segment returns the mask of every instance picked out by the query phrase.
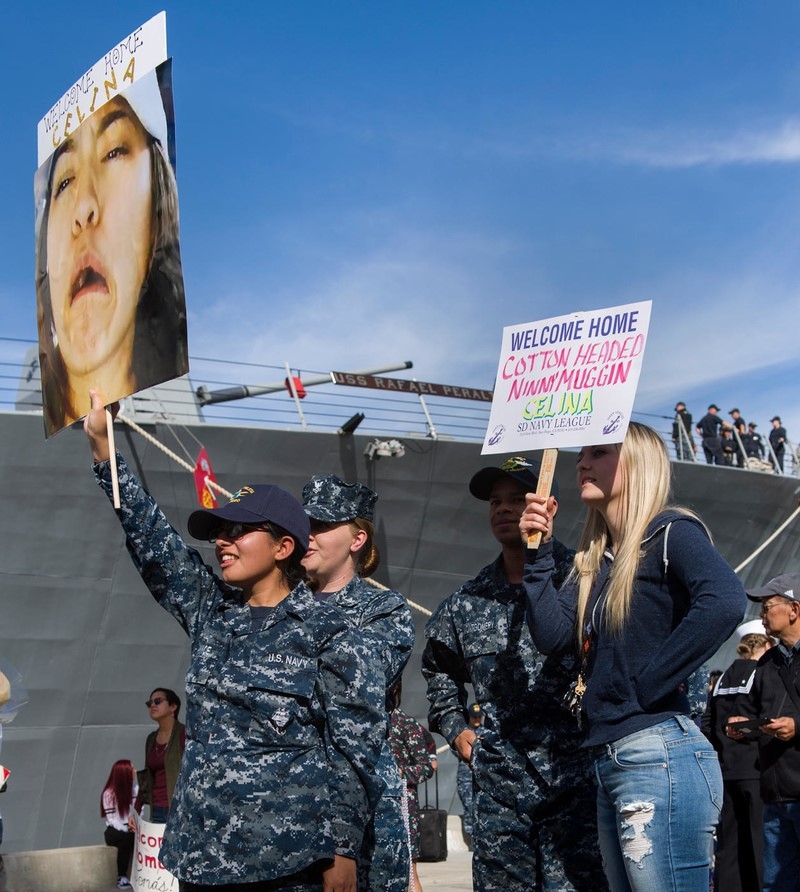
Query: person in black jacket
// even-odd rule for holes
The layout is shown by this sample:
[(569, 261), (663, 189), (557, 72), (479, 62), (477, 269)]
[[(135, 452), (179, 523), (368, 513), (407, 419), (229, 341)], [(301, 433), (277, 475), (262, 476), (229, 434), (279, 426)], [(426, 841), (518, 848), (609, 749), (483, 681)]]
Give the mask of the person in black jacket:
[(745, 456), (742, 451), (741, 442), (746, 433), (746, 423), (738, 408), (733, 408), (729, 413), (732, 418), (731, 426), (732, 424), (731, 438), (734, 443), (734, 449), (736, 464), (737, 467), (743, 468)]
[(754, 421), (748, 424), (748, 430), (742, 439), (746, 454), (748, 458), (764, 459), (765, 449), (761, 435), (755, 431), (757, 425)]
[[(693, 439), (693, 431), (692, 416), (683, 401), (678, 401), (675, 406), (675, 416), (672, 427), (672, 440), (675, 447), (677, 459), (682, 460), (693, 458), (688, 452), (696, 453), (696, 445)], [(683, 427), (682, 431), (679, 425)]]
[(778, 415), (771, 419), (772, 429), (769, 434), (769, 439), (774, 457), (770, 456), (770, 460), (774, 467), (776, 463), (782, 474), (784, 467), (784, 463), (785, 447), (787, 435), (786, 429), (782, 425), (781, 419)]
[(718, 416), (719, 407), (712, 403), (708, 408), (707, 414), (697, 423), (696, 430), (702, 439), (702, 444), (707, 464), (724, 465), (724, 460), (719, 432), (719, 428), (731, 428), (729, 424)]
[[(763, 872), (763, 811), (759, 788), (758, 745), (756, 735), (744, 735), (740, 741), (726, 736), (725, 729), (736, 708), (738, 696), (749, 693), (753, 683), (757, 661), (771, 645), (771, 641), (764, 633), (746, 632), (740, 639), (737, 649), (738, 658), (730, 665), (713, 686), (703, 720), (703, 729), (718, 753), (723, 779), (723, 804), (717, 834), (714, 877), (714, 892), (760, 892)], [(739, 629), (747, 629), (749, 622)]]
[(767, 634), (777, 638), (779, 643), (767, 651), (758, 662), (751, 691), (736, 700), (736, 715), (730, 716), (727, 735), (737, 741), (745, 736), (736, 724), (747, 719), (757, 726), (752, 732), (758, 739), (761, 796), (764, 806), (764, 892), (795, 892), (800, 872), (800, 699), (800, 574), (784, 574), (768, 581), (763, 587), (746, 591), (749, 599), (761, 602), (761, 616)]
[(721, 430), (720, 443), (720, 447), (722, 451), (723, 459), (723, 464), (727, 466), (733, 466), (736, 456), (736, 444), (733, 439), (732, 431), (724, 428)]

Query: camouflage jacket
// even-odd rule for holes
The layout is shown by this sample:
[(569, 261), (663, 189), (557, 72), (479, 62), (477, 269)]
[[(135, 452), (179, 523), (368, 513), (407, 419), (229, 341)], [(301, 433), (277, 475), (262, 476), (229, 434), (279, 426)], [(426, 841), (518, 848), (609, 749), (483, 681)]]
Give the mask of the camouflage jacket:
[[(385, 679), (386, 692), (399, 681), (413, 649), (415, 634), (411, 613), (405, 598), (399, 592), (381, 588), (356, 575), (346, 586), (326, 599), (327, 603), (335, 604), (359, 632), (361, 640), (369, 652), (380, 659)], [(375, 772), (385, 785), (385, 795), (398, 796), (402, 794), (401, 779), (389, 746), (386, 742)]]
[(346, 586), (326, 599), (341, 610), (358, 630), (371, 652), (378, 655), (384, 672), (387, 691), (399, 680), (413, 650), (415, 633), (410, 609), (403, 595), (396, 591), (380, 588), (357, 575)]
[[(382, 680), (375, 661), (369, 661), (346, 619), (336, 608), (317, 601), (304, 584), (300, 584), (255, 627), (240, 591), (219, 580), (195, 549), (186, 545), (118, 455), (121, 510), (119, 514), (133, 561), (154, 598), (177, 619), (191, 639), (191, 658), (187, 678), (186, 748), (159, 858), (182, 881), (216, 885), (267, 880), (300, 871), (319, 859), (332, 858), (335, 853), (356, 857), (369, 815), (369, 803), (381, 793), (373, 771), (387, 733)], [(94, 465), (101, 486), (110, 494), (109, 463)]]
[[(588, 759), (580, 749), (582, 738), (575, 719), (562, 703), (569, 686), (577, 677), (577, 659), (572, 653), (544, 657), (534, 647), (526, 620), (524, 586), (507, 582), (500, 557), (441, 603), (426, 625), (426, 645), (421, 663), (429, 701), (429, 727), (452, 742), (468, 726), (466, 684), (470, 683), (485, 714), (483, 728), (478, 732), (486, 746), (514, 761), (527, 760), (545, 786), (559, 783), (565, 776), (573, 779), (588, 770)], [(554, 579), (558, 585), (570, 570), (574, 553), (556, 541), (557, 569)]]

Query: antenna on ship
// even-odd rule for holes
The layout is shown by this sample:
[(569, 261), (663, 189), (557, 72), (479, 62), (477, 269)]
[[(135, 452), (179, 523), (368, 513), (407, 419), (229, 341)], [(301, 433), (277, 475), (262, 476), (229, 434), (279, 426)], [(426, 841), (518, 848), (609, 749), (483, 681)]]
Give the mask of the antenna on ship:
[[(269, 384), (252, 386), (243, 385), (210, 392), (206, 386), (197, 387), (196, 395), (201, 406), (217, 403), (231, 401), (290, 389), (289, 378), (282, 381)], [(413, 364), (410, 360), (402, 363), (365, 370), (348, 372), (345, 374), (355, 376), (370, 376), (412, 368)], [(292, 379), (299, 395), (300, 391), (310, 386), (325, 384), (336, 383), (334, 372), (330, 372), (326, 375), (303, 379)]]

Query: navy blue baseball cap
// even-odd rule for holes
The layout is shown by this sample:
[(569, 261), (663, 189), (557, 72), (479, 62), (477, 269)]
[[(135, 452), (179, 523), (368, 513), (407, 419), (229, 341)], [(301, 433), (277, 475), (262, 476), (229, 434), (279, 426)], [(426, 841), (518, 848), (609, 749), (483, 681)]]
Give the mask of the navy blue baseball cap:
[(328, 523), (338, 523), (360, 518), (372, 522), (374, 513), (374, 505), (378, 498), (376, 493), (361, 483), (347, 484), (334, 474), (313, 476), (303, 488), (303, 507), (309, 518)]
[[(509, 478), (523, 485), (528, 491), (535, 492), (538, 485), (538, 479), (541, 468), (540, 462), (535, 459), (528, 459), (522, 456), (507, 459), (500, 467), (486, 467), (477, 472), (471, 479), (469, 485), (470, 493), (477, 498), (486, 501), (490, 498), (492, 487), (498, 479)], [(552, 481), (551, 493), (557, 500), (559, 491), (557, 480)]]
[(297, 540), (304, 552), (308, 547), (310, 527), (308, 517), (297, 499), (285, 490), (269, 483), (242, 487), (235, 493), (227, 504), (217, 509), (193, 511), (188, 520), (188, 530), (191, 536), (200, 540), (208, 539), (212, 532), (219, 526), (221, 521), (254, 524), (272, 523), (284, 529)]

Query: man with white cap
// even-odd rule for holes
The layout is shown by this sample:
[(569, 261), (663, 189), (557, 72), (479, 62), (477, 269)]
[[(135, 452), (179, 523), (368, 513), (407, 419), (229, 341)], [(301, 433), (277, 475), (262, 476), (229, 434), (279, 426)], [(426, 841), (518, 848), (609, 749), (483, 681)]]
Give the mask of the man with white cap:
[(740, 740), (745, 735), (735, 727), (740, 720), (749, 720), (758, 736), (761, 796), (764, 803), (764, 892), (795, 892), (800, 872), (800, 719), (800, 573), (787, 573), (773, 578), (761, 587), (746, 591), (748, 598), (761, 603), (761, 617), (767, 634), (779, 640), (777, 646), (770, 648), (758, 662), (751, 691), (737, 699), (737, 714), (729, 719), (728, 736)]

